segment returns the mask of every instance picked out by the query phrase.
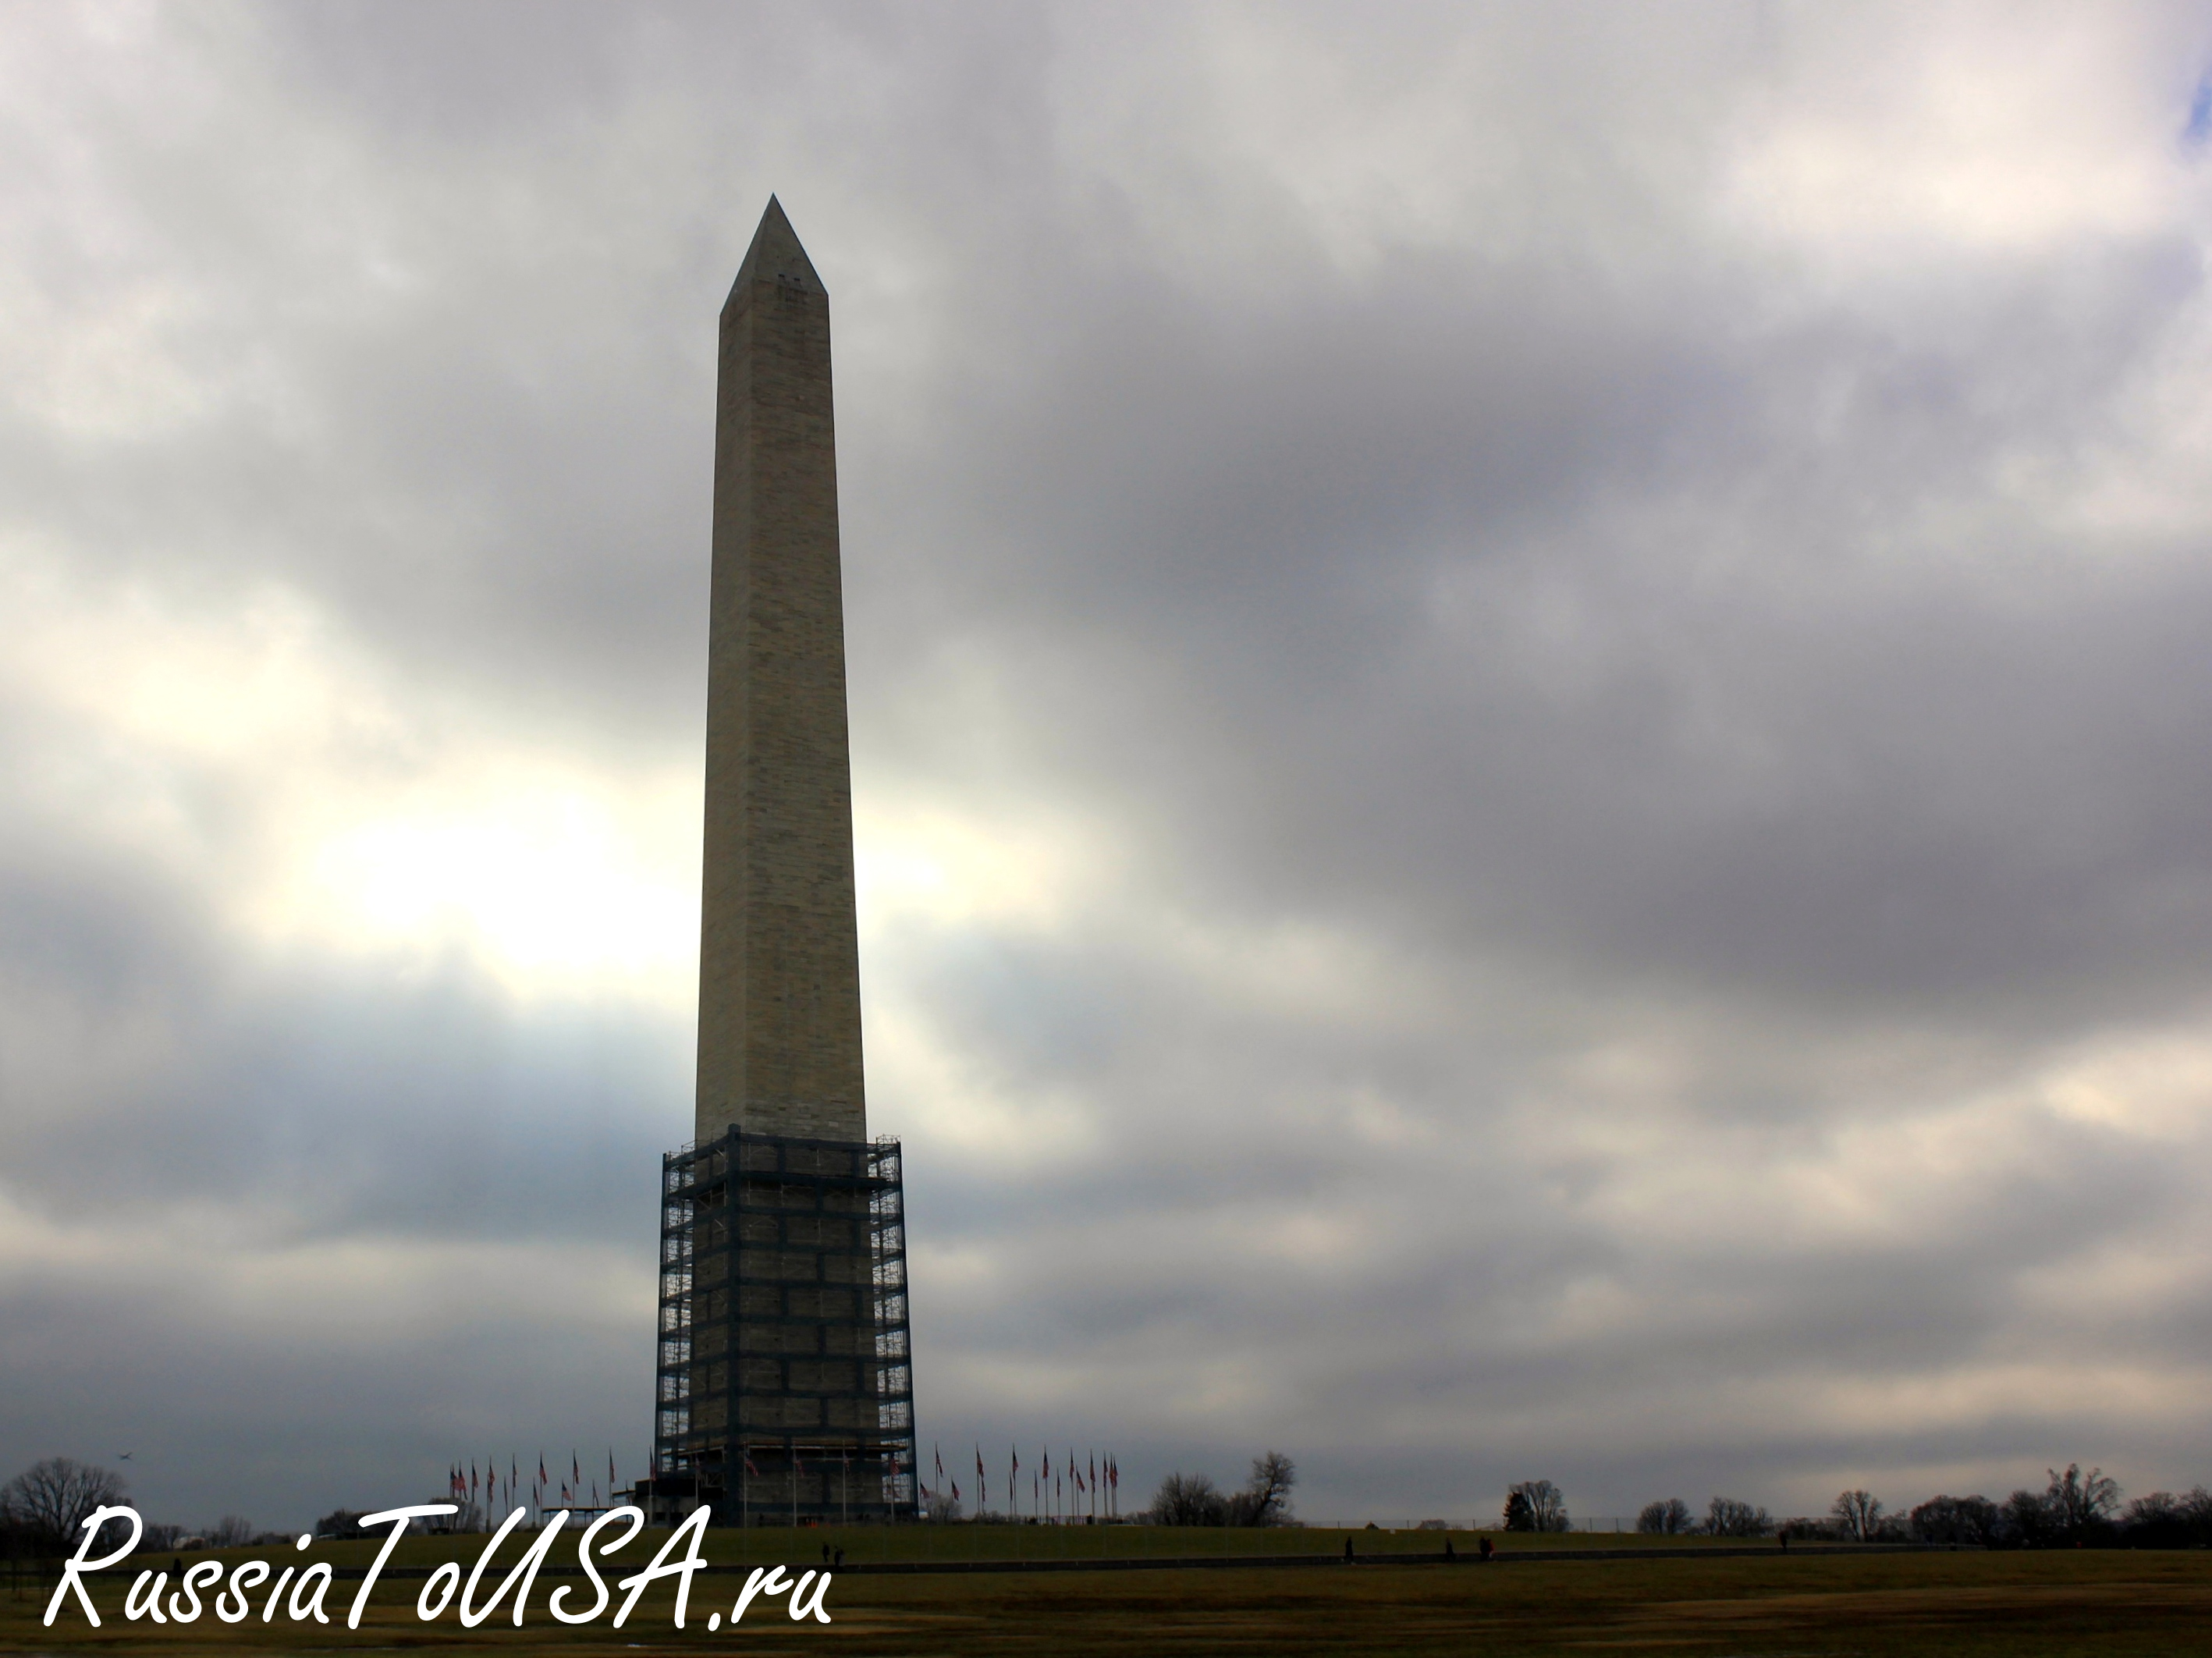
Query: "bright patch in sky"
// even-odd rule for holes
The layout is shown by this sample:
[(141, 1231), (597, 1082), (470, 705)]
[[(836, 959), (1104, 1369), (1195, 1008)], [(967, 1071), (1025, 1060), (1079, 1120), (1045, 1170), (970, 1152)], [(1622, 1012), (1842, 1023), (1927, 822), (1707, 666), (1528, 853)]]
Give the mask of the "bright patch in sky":
[(313, 849), (308, 879), (294, 889), (295, 916), (307, 926), (373, 947), (459, 945), (474, 952), (518, 993), (583, 986), (625, 987), (680, 1005), (696, 979), (697, 928), (696, 877), (672, 856), (655, 861), (652, 841), (681, 841), (681, 835), (653, 834), (658, 824), (623, 820), (605, 795), (584, 793), (575, 783), (516, 780), (520, 786), (483, 799), (409, 817), (373, 817), (338, 831)]

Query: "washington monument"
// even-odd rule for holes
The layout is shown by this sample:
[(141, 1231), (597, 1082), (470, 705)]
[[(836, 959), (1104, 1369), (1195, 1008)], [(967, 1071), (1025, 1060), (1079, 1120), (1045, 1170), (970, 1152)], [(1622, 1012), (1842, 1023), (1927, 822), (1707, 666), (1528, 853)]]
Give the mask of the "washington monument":
[(828, 295), (779, 203), (772, 197), (720, 315), (714, 515), (696, 1107), (696, 1135), (702, 1142), (732, 1126), (751, 1132), (860, 1142), (866, 1129)]
[(654, 1468), (645, 1491), (661, 1520), (706, 1507), (720, 1524), (909, 1518), (917, 1497), (899, 1143), (867, 1133), (864, 1087), (828, 293), (778, 203), (771, 197), (719, 319), (696, 1139), (663, 1158)]

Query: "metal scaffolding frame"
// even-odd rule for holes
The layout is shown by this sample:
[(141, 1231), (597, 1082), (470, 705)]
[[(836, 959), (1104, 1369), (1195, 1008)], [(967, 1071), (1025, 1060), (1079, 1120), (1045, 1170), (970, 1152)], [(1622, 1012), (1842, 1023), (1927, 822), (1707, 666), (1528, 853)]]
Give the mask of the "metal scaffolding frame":
[(670, 1517), (702, 1503), (714, 1507), (717, 1524), (881, 1521), (913, 1517), (917, 1486), (899, 1141), (839, 1142), (742, 1133), (734, 1127), (716, 1139), (681, 1148), (664, 1157), (653, 1494)]

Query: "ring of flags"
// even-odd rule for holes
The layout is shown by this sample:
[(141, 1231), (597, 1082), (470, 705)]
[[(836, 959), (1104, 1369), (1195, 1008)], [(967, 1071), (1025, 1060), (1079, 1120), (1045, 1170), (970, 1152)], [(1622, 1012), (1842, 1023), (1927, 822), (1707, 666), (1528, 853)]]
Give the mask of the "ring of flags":
[[(473, 1458), (465, 1467), (457, 1461), (449, 1466), (447, 1494), (453, 1503), (472, 1509), (480, 1498), (487, 1514), (495, 1509), (501, 1483), (495, 1458), (487, 1458), (480, 1467)], [(547, 1489), (554, 1489), (563, 1509), (584, 1507), (586, 1483), (582, 1473), (580, 1453), (572, 1450), (570, 1477), (555, 1485), (542, 1453), (538, 1461), (538, 1481), (530, 1491), (530, 1507), (542, 1510)], [(520, 1459), (512, 1455), (504, 1484), (508, 1503), (516, 1503), (521, 1485)], [(617, 1489), (619, 1473), (611, 1448), (608, 1455), (606, 1487), (607, 1501), (611, 1503)], [(591, 1509), (601, 1509), (600, 1490), (595, 1473), (588, 1485)]]
[[(1108, 1519), (1118, 1517), (1119, 1465), (1117, 1456), (1091, 1452), (1080, 1463), (1070, 1448), (1055, 1473), (1048, 1445), (1032, 1471), (1030, 1521), (1042, 1521), (1045, 1494), (1052, 1494), (1052, 1519), (1099, 1518), (1102, 1502)], [(472, 1509), (480, 1499), (488, 1512), (495, 1504), (501, 1481), (495, 1458), (448, 1465), (448, 1494), (456, 1503)], [(581, 1507), (586, 1486), (579, 1453), (572, 1449), (569, 1478), (556, 1484), (541, 1452), (529, 1506), (543, 1511), (547, 1490), (556, 1491), (562, 1509)], [(922, 1485), (921, 1494), (926, 1502), (944, 1492), (957, 1505), (963, 1498), (957, 1479), (948, 1479), (940, 1447), (932, 1445), (936, 1486)], [(1020, 1519), (1018, 1496), (1021, 1461), (1018, 1446), (1010, 1445), (1005, 1492), (1009, 1515)], [(991, 1500), (988, 1467), (979, 1442), (975, 1447), (975, 1490), (979, 1509)], [(509, 1503), (515, 1502), (521, 1483), (519, 1457), (511, 1457), (505, 1484)], [(606, 1501), (611, 1503), (617, 1491), (617, 1466), (611, 1448), (607, 1464)], [(740, 1450), (746, 1474), (758, 1479), (761, 1473), (748, 1448)], [(590, 1483), (590, 1507), (595, 1510), (602, 1507), (597, 1476)], [(839, 1462), (848, 1472), (851, 1465), (850, 1448), (840, 1448)], [(795, 1445), (790, 1455), (794, 1473), (804, 1470)], [(1071, 1490), (1075, 1497), (1074, 1514), (1068, 1513), (1065, 1502)]]
[[(1049, 1447), (1046, 1446), (1032, 1474), (1031, 1503), (1028, 1519), (1042, 1521), (1046, 1495), (1051, 1494), (1053, 1519), (1056, 1520), (1118, 1518), (1119, 1460), (1112, 1454), (1089, 1453), (1082, 1461), (1070, 1448), (1055, 1473)], [(932, 1445), (935, 1485), (922, 1482), (920, 1494), (926, 1503), (945, 1495), (957, 1504), (963, 1500), (958, 1481), (948, 1477), (939, 1446)], [(1009, 1515), (1022, 1519), (1018, 1499), (1021, 1461), (1018, 1447), (1010, 1445), (1008, 1467), (1004, 1488)], [(978, 1442), (974, 1449), (978, 1509), (986, 1509), (991, 1499), (988, 1468)], [(1071, 1491), (1076, 1498), (1072, 1511), (1066, 1502)]]

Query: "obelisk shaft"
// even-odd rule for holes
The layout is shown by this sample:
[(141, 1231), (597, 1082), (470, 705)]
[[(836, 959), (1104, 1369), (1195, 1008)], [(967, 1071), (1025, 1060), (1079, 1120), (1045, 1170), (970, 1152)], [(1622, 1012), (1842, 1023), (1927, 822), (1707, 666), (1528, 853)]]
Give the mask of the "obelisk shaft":
[(736, 1123), (748, 1132), (850, 1141), (866, 1135), (828, 295), (773, 197), (721, 314), (714, 519), (696, 1120), (701, 1141)]

